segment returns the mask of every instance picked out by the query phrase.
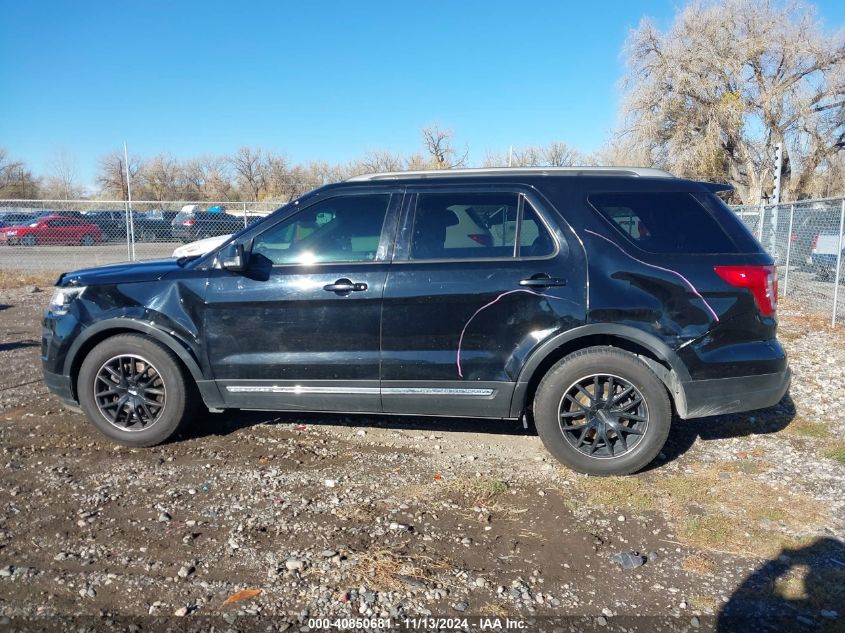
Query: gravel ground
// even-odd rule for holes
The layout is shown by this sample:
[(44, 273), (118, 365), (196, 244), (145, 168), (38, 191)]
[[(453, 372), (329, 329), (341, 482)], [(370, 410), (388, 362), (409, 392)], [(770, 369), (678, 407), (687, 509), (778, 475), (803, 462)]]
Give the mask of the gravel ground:
[[(154, 449), (127, 449), (104, 440), (77, 414), (63, 409), (41, 384), (39, 361), (40, 313), (50, 293), (0, 288), (0, 460), (0, 626), (112, 626), (121, 631), (130, 622), (194, 622), (225, 629), (307, 630), (310, 618), (391, 618), (393, 623), (431, 631), (437, 627), (405, 619), (425, 616), (459, 618), (441, 629), (481, 630), (479, 617), (512, 619), (530, 630), (727, 630), (725, 616), (743, 616), (764, 630), (842, 630), (845, 613), (845, 482), (845, 334), (788, 304), (781, 309), (781, 332), (796, 376), (791, 396), (773, 409), (676, 423), (665, 451), (650, 469), (633, 477), (600, 479), (577, 475), (553, 462), (534, 433), (510, 422), (234, 412), (205, 415), (179, 440)], [(629, 552), (637, 568), (627, 570), (611, 556)]]

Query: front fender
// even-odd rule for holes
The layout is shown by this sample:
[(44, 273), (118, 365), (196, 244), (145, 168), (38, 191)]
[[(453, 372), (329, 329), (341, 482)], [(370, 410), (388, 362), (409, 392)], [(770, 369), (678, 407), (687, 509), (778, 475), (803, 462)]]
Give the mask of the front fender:
[(146, 322), (126, 317), (113, 317), (96, 323), (84, 328), (76, 338), (69, 349), (65, 361), (64, 374), (69, 376), (80, 352), (92, 339), (97, 338), (110, 331), (118, 332), (133, 331), (143, 334), (152, 338), (163, 344), (180, 358), (195, 381), (205, 380), (197, 360), (187, 341), (180, 339), (176, 331), (166, 332)]

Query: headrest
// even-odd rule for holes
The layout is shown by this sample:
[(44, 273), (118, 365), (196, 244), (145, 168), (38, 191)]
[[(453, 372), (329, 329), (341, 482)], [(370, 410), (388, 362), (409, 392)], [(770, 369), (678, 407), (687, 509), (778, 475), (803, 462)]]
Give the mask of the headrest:
[(447, 208), (437, 207), (421, 208), (421, 222), (428, 225), (435, 225), (447, 227), (454, 226), (459, 224), (459, 220), (455, 212)]

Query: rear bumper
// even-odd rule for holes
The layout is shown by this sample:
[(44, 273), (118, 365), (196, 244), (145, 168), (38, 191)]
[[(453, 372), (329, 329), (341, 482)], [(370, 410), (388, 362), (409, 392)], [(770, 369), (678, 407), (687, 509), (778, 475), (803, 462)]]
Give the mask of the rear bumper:
[(719, 379), (699, 380), (681, 383), (686, 407), (678, 407), (680, 416), (685, 419), (696, 418), (755, 410), (773, 406), (779, 402), (789, 390), (792, 374), (788, 366), (782, 371), (776, 373)]

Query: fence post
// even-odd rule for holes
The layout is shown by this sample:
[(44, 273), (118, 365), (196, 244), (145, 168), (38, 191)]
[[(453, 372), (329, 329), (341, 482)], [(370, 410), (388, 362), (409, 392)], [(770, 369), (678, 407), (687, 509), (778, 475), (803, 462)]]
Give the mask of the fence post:
[(837, 251), (835, 276), (834, 283), (834, 292), (832, 316), (832, 326), (836, 325), (838, 301), (838, 295), (841, 271), (843, 243), (843, 231), (845, 231), (845, 199), (843, 199), (841, 205), (840, 220)]
[(247, 214), (246, 216), (247, 211), (246, 206), (246, 202), (242, 202), (243, 214), (244, 227), (248, 226), (247, 225)]
[(760, 209), (760, 214), (758, 222), (758, 240), (762, 245), (763, 235), (763, 229), (765, 214), (765, 207), (761, 202)]
[(793, 230), (794, 209), (795, 205), (793, 203), (790, 208), (790, 212), (787, 236), (787, 246), (785, 268), (784, 273), (783, 296), (787, 297), (790, 261)]

